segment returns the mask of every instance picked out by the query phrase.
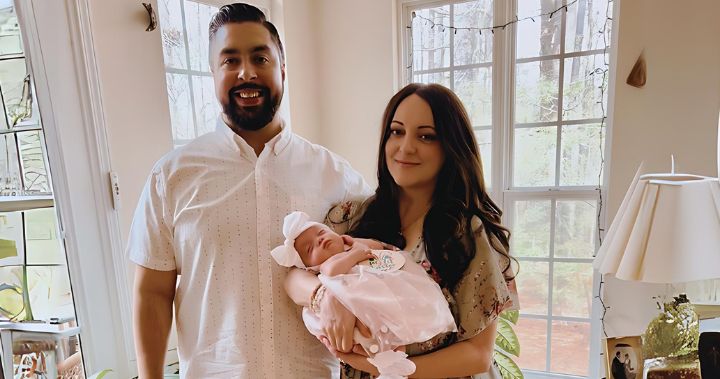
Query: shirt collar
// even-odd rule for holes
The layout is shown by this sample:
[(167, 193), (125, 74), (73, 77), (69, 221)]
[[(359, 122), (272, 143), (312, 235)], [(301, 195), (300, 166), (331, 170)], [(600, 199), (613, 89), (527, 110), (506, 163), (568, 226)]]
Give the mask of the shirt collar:
[[(219, 116), (216, 125), (216, 130), (220, 132), (229, 139), (240, 149), (242, 155), (246, 156), (255, 155), (253, 148), (241, 137), (238, 135), (223, 121), (222, 116)], [(283, 120), (281, 120), (281, 131), (269, 141), (265, 144), (266, 148), (270, 148), (275, 156), (279, 155), (289, 144), (292, 138), (292, 131), (290, 125)]]

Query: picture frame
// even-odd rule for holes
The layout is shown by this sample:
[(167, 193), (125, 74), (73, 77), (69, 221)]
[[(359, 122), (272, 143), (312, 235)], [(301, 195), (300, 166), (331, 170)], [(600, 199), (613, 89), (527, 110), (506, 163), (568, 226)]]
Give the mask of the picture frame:
[(605, 342), (606, 368), (606, 379), (642, 379), (644, 372), (644, 358), (642, 350), (642, 340), (641, 336), (629, 336), (625, 337), (607, 338)]

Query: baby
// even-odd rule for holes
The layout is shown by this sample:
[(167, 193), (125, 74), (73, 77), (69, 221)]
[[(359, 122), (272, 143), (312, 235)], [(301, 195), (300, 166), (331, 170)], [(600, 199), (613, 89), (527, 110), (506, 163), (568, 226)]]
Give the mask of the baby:
[[(331, 291), (339, 301), (370, 329), (373, 338), (365, 338), (356, 329), (355, 338), (365, 349), (371, 357), (369, 361), (378, 368), (382, 378), (404, 377), (413, 373), (415, 366), (404, 353), (393, 351), (398, 347), (413, 343), (426, 341), (439, 334), (456, 331), (455, 322), (440, 287), (426, 273), (424, 269), (413, 261), (406, 252), (388, 250), (356, 251), (348, 250), (353, 243), (352, 236), (339, 235), (323, 224), (310, 221), (308, 215), (302, 212), (294, 212), (285, 217), (283, 228), (284, 244), (272, 250), (271, 254), (278, 264), (288, 267), (298, 267), (317, 272), (325, 290)], [(303, 319), (309, 331), (317, 337), (322, 335), (319, 319), (312, 310), (304, 308)]]

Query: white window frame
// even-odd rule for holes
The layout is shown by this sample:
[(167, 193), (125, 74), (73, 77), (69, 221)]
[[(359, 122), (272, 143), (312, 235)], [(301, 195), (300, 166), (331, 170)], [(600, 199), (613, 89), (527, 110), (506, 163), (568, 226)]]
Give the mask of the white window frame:
[[(516, 64), (541, 60), (560, 59), (558, 100), (562, 109), (564, 72), (564, 59), (603, 53), (603, 49), (564, 54), (566, 17), (563, 13), (561, 28), (561, 54), (533, 58), (515, 59), (516, 28), (510, 25), (505, 32), (494, 32), (492, 69), (493, 74), (492, 159), (492, 187), (489, 191), (492, 198), (504, 206), (504, 223), (511, 225), (513, 220), (509, 205), (518, 199), (528, 200), (553, 199), (551, 210), (551, 245), (554, 239), (555, 209), (556, 201), (583, 199), (598, 200), (600, 193), (598, 186), (561, 186), (524, 188), (512, 186), (514, 123), (515, 74)], [(539, 319), (548, 320), (546, 366), (550, 367), (552, 321), (588, 322), (590, 326), (589, 362), (588, 373), (589, 377), (599, 376), (604, 368), (601, 344), (602, 326), (601, 319), (603, 310), (597, 297), (601, 278), (597, 271), (593, 270), (592, 305), (589, 318), (564, 317), (552, 316), (552, 295), (553, 263), (558, 262), (574, 262), (583, 263), (592, 262), (592, 258), (555, 258), (551, 255), (547, 258), (524, 258), (520, 260), (549, 262), (548, 291), (548, 315), (541, 316), (521, 314), (525, 319)], [(396, 0), (397, 18), (398, 64), (398, 89), (412, 81), (410, 54), (412, 30), (408, 26), (412, 25), (412, 12), (419, 9), (465, 2), (460, 0)], [(494, 0), (494, 25), (504, 24), (505, 20), (512, 20), (517, 12), (517, 1)], [(608, 187), (609, 139), (611, 131), (606, 117), (603, 176), (601, 189), (603, 198), (607, 198), (606, 191)], [(558, 120), (545, 123), (522, 124), (522, 127), (545, 126), (556, 126), (558, 139), (556, 154), (561, 154), (560, 142), (562, 127), (560, 120), (562, 112), (558, 110)], [(578, 377), (543, 371), (523, 370), (527, 378), (534, 379)], [(450, 85), (454, 84), (452, 79), (454, 46), (452, 33), (450, 31), (450, 66), (442, 71), (451, 70)], [(596, 234), (606, 228), (606, 207), (602, 207)], [(600, 124), (602, 118), (564, 122), (568, 124)], [(559, 185), (561, 159), (556, 155), (555, 183)], [(615, 55), (616, 33), (613, 33), (611, 48), (607, 52), (611, 57)], [(615, 81), (614, 75), (608, 75), (608, 88), (612, 88)], [(610, 113), (608, 104), (606, 108), (606, 116)]]

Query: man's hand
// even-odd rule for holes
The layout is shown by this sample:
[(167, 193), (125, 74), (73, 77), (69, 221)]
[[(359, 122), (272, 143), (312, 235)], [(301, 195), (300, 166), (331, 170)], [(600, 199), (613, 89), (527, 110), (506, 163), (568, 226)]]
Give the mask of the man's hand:
[(353, 345), (353, 334), (356, 321), (356, 317), (340, 303), (330, 291), (326, 291), (320, 302), (318, 316), (321, 322), (321, 328), (324, 334), (327, 338), (327, 343), (335, 350), (346, 353), (352, 351)]

